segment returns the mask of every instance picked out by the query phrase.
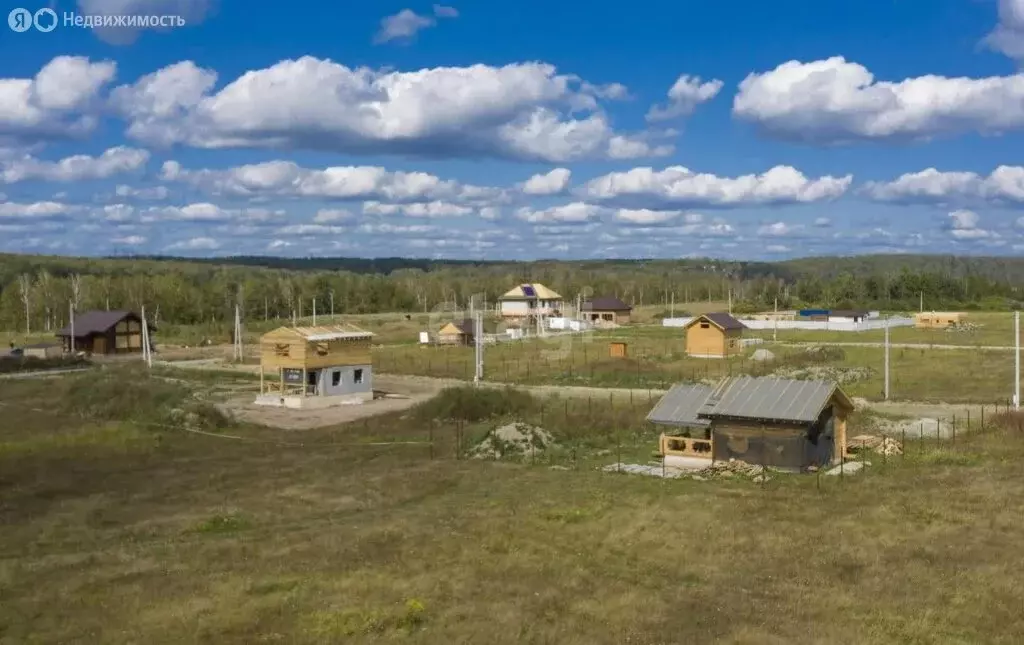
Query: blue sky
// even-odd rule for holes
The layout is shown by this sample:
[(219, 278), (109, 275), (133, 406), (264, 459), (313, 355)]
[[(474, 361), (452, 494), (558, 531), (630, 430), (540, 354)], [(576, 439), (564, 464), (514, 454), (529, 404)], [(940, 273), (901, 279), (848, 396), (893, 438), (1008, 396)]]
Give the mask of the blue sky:
[[(578, 3), (327, 3), (302, 0), (286, 3), (197, 0), (51, 0), (25, 9), (54, 8), (60, 23), (53, 31), (0, 31), (0, 251), (92, 255), (119, 253), (401, 256), (505, 259), (704, 256), (767, 259), (834, 254), (922, 252), (1019, 256), (1024, 243), (1024, 0), (838, 1), (710, 2)], [(180, 16), (186, 25), (160, 29), (129, 27), (138, 16)], [(74, 16), (103, 22), (98, 29), (63, 24)]]

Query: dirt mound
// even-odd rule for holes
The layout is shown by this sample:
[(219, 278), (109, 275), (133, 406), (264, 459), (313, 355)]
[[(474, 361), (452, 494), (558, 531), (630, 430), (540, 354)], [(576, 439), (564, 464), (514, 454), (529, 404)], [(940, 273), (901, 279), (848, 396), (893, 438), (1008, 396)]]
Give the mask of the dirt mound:
[(790, 368), (777, 370), (774, 375), (778, 377), (802, 380), (832, 380), (839, 384), (847, 384), (870, 378), (874, 372), (872, 368), (861, 367), (809, 366), (802, 368)]
[(516, 459), (557, 446), (552, 435), (543, 429), (520, 422), (516, 422), (493, 429), (487, 435), (472, 451), (471, 456), (475, 458), (488, 459)]

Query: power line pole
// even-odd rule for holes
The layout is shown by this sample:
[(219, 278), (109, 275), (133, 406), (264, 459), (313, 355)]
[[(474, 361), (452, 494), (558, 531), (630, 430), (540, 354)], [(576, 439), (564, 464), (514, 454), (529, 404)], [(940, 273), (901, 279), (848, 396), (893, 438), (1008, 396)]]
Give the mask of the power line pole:
[(885, 320), (884, 347), (884, 399), (889, 401), (890, 393), (890, 330), (889, 319), (888, 314)]
[(315, 328), (316, 324), (316, 297), (312, 297), (312, 324)]
[(474, 383), (477, 384), (483, 379), (483, 313), (477, 313), (474, 319), (475, 364), (474, 379)]
[(75, 312), (74, 301), (69, 301), (69, 314), (70, 336), (70, 352), (73, 356), (75, 353), (75, 325), (74, 318)]
[(1020, 378), (1021, 357), (1020, 338), (1020, 310), (1015, 311), (1015, 380), (1014, 409), (1019, 411), (1020, 401)]
[(671, 295), (670, 314), (670, 318), (674, 318), (674, 290)]
[(151, 349), (148, 324), (145, 313), (145, 306), (141, 306), (143, 358), (148, 368), (152, 367)]

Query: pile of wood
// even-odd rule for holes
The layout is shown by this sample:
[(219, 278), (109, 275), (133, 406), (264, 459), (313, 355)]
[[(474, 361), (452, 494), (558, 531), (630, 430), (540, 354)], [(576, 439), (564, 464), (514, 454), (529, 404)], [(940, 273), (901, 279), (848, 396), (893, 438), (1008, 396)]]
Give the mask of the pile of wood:
[(966, 321), (949, 325), (946, 329), (947, 332), (972, 332), (979, 329), (980, 325)]
[(873, 435), (858, 435), (849, 440), (847, 446), (848, 451), (856, 453), (865, 452), (871, 452), (885, 456), (895, 456), (903, 454), (903, 450), (899, 441), (890, 437), (884, 437)]

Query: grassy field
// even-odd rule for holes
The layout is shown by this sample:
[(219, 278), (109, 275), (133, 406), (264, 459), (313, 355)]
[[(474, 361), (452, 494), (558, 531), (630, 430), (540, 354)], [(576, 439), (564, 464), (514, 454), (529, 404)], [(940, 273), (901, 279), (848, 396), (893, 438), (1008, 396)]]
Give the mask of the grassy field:
[[(485, 348), (485, 376), (487, 380), (530, 385), (552, 384), (663, 389), (679, 381), (699, 381), (744, 374), (757, 375), (775, 374), (797, 378), (830, 378), (841, 381), (848, 394), (874, 399), (882, 399), (884, 387), (884, 351), (874, 347), (837, 347), (823, 353), (809, 352), (806, 347), (764, 344), (777, 358), (770, 362), (751, 361), (752, 347), (745, 356), (724, 360), (695, 359), (685, 355), (684, 341), (638, 335), (628, 338), (628, 358), (609, 357), (608, 337), (577, 336), (504, 343)], [(894, 348), (890, 350), (890, 394), (892, 398), (921, 401), (1001, 403), (1013, 394), (1013, 352), (994, 350), (937, 350), (922, 348)], [(375, 369), (388, 373), (471, 379), (473, 372), (473, 349), (464, 347), (406, 346), (374, 349)]]
[(134, 390), (108, 404), (93, 404), (81, 379), (0, 383), (4, 419), (0, 444), (0, 643), (323, 643), (352, 642), (627, 643), (1020, 643), (1024, 637), (1022, 594), (1024, 486), (1019, 476), (1024, 438), (1017, 419), (954, 445), (914, 444), (905, 458), (880, 461), (857, 477), (777, 476), (768, 483), (672, 481), (597, 472), (594, 466), (615, 461), (616, 445), (626, 444), (637, 459), (654, 446), (639, 420), (644, 406), (623, 406), (571, 411), (567, 425), (553, 410), (565, 403), (550, 401), (543, 421), (564, 446), (577, 446), (575, 468), (552, 469), (544, 458), (517, 463), (456, 459), (454, 427), (464, 430), (467, 446), (493, 423), (490, 412), (540, 421), (537, 402), (510, 394), (483, 401), (450, 394), (421, 409), (337, 428), (291, 433), (235, 426), (211, 416), (207, 431), (245, 438), (240, 440), (182, 432), (166, 422), (167, 410), (191, 406), (186, 386), (132, 373), (101, 386), (134, 381)]

